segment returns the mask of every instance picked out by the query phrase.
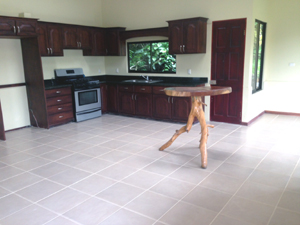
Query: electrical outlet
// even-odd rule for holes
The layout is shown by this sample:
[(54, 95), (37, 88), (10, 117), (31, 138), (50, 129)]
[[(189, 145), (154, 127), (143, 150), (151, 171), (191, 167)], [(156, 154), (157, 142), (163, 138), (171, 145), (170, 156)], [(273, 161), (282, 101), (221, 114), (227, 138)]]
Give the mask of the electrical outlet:
[(101, 69), (98, 69), (98, 73), (101, 73)]
[(189, 70), (187, 72), (190, 76), (192, 72), (191, 73), (191, 69), (187, 69)]
[(119, 73), (119, 68), (117, 68), (116, 71), (116, 73)]

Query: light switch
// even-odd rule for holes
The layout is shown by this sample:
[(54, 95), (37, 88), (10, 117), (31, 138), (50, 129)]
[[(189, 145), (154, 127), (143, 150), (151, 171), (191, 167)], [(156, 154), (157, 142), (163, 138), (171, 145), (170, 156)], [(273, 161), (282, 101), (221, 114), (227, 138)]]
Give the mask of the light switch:
[(116, 71), (116, 73), (119, 73), (119, 68), (117, 68)]
[(190, 76), (192, 72), (191, 73), (191, 69), (187, 69), (189, 70), (187, 71)]

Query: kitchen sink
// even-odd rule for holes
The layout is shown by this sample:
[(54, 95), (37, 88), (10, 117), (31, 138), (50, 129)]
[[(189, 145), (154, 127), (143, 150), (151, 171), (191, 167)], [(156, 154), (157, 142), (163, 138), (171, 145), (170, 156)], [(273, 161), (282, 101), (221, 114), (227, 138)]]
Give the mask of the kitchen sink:
[(148, 82), (148, 84), (160, 82), (163, 80), (148, 80), (136, 79), (133, 79), (129, 80), (125, 80), (121, 82), (130, 83), (136, 83), (147, 84)]

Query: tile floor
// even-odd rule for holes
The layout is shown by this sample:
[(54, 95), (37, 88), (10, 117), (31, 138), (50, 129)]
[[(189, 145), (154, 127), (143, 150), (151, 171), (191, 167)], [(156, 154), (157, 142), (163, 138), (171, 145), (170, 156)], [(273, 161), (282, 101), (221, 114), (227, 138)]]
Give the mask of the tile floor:
[(71, 123), (50, 129), (26, 128), (6, 133), (7, 142), (0, 141), (0, 225), (83, 225), (87, 224), (98, 225), (125, 225), (130, 224), (145, 225), (149, 224), (192, 225), (241, 225), (260, 224), (285, 225), (300, 224), (300, 144), (299, 139), (300, 117), (265, 114), (250, 126), (243, 126), (213, 122), (216, 128), (210, 129), (208, 144), (208, 166), (206, 170), (200, 168), (200, 158), (198, 146), (200, 129), (199, 124), (195, 124), (190, 132), (181, 135), (171, 146), (161, 153), (158, 149), (183, 124), (178, 124), (111, 115), (104, 115), (99, 118), (78, 123)]

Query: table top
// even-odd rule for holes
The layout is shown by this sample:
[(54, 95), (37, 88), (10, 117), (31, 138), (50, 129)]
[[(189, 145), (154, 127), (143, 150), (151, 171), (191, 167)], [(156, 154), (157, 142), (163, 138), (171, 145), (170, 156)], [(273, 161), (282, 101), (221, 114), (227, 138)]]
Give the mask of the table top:
[(232, 92), (232, 88), (231, 87), (213, 86), (207, 86), (203, 87), (169, 87), (164, 89), (166, 95), (171, 96), (183, 97), (190, 96), (212, 96), (217, 95), (228, 94)]

